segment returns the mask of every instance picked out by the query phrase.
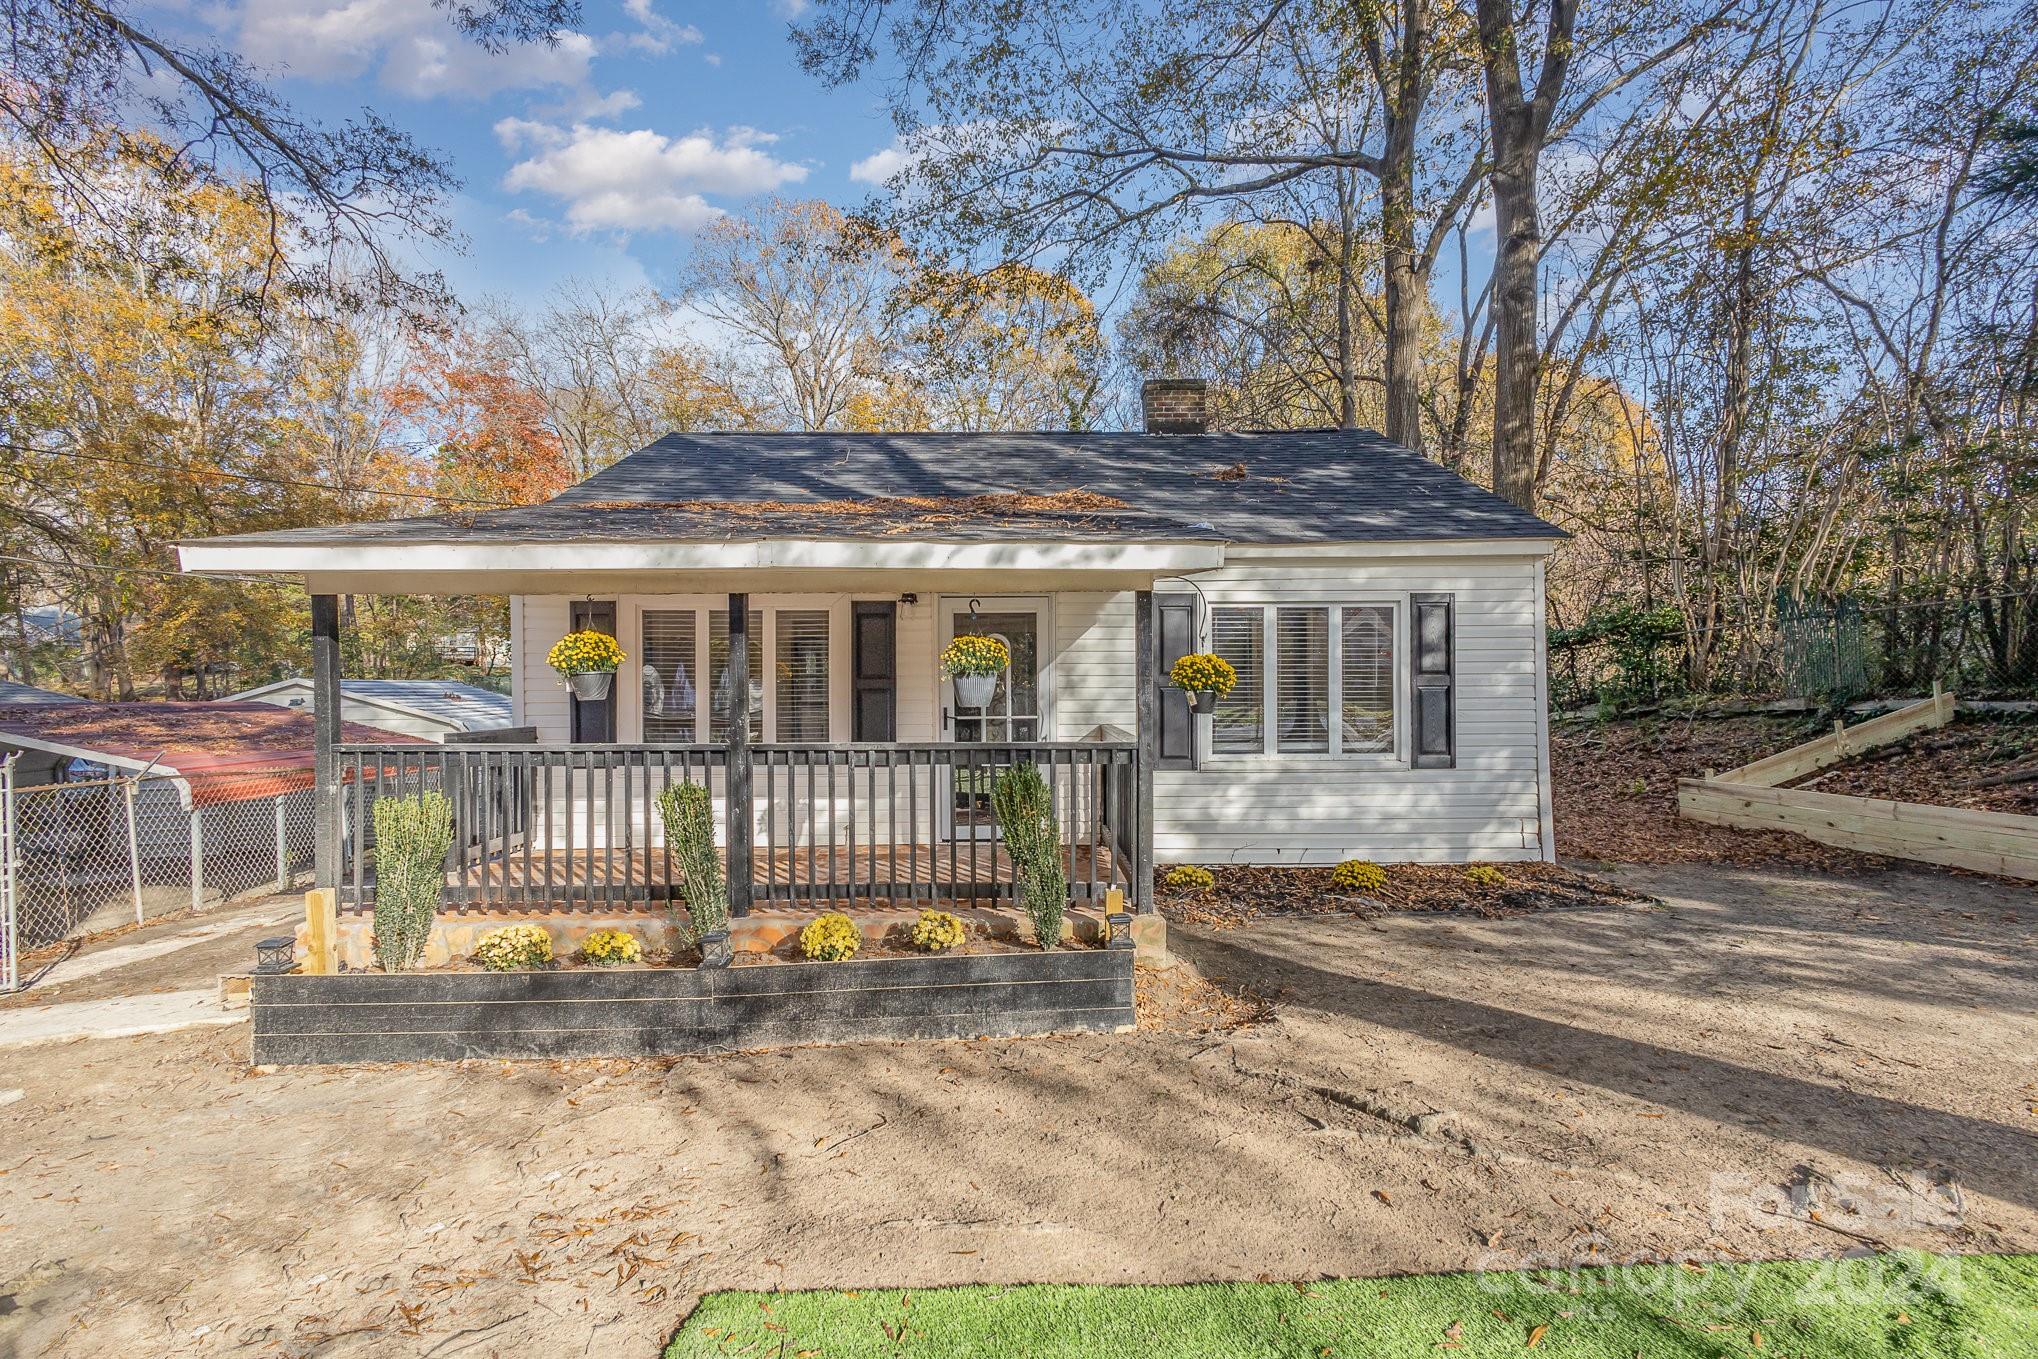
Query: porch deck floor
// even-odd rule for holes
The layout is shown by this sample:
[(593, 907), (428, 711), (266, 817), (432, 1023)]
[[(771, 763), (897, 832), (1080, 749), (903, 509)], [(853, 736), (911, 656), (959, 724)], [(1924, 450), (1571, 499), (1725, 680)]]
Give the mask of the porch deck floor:
[[(956, 841), (934, 846), (926, 842), (789, 849), (756, 848), (753, 896), (759, 906), (878, 905), (969, 902), (1010, 895), (1017, 874), (1001, 842)], [(499, 851), (449, 881), (445, 911), (561, 910), (610, 912), (634, 909), (664, 911), (676, 895), (677, 869), (662, 849), (543, 849)], [(1123, 863), (1109, 846), (1078, 845), (1064, 852), (1063, 865), (1078, 896), (1093, 882), (1097, 893), (1129, 885)], [(342, 909), (362, 909), (354, 901), (342, 899)]]

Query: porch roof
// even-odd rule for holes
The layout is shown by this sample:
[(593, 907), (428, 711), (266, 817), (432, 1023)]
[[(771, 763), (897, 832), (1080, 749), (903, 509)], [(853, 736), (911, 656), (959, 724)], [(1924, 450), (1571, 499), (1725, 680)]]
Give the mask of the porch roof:
[(817, 590), (927, 588), (1129, 588), (1222, 565), (1224, 542), (1208, 527), (1132, 510), (1107, 497), (1064, 492), (1054, 496), (1013, 495), (816, 502), (555, 502), (509, 510), (242, 535), (179, 545), (184, 569), (302, 575), (316, 592), (454, 592), (537, 593), (561, 589), (560, 573), (571, 573), (573, 589)]

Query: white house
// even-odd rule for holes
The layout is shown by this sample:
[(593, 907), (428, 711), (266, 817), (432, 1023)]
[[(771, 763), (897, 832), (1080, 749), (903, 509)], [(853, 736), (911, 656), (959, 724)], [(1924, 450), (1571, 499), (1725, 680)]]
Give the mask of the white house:
[[(670, 891), (636, 855), (658, 840), (646, 790), (673, 777), (707, 777), (728, 817), (727, 852), (753, 862), (759, 898), (878, 897), (956, 888), (959, 861), (930, 874), (919, 860), (996, 840), (984, 793), (998, 766), (1029, 759), (1056, 779), (1073, 877), (1126, 883), (1147, 908), (1153, 862), (1471, 861), (1552, 858), (1543, 642), (1544, 564), (1562, 531), (1407, 450), (1361, 430), (1203, 433), (1200, 382), (1148, 383), (1145, 433), (672, 434), (542, 505), (494, 512), (258, 534), (183, 545), (185, 569), (298, 576), (318, 598), (344, 593), (503, 593), (511, 595), (515, 716), (527, 739), (505, 823), (517, 844), (606, 860), (601, 870), (501, 862), (508, 890), (468, 877), (476, 899), (584, 902)], [(959, 708), (936, 659), (947, 640), (970, 631), (1002, 635), (1013, 657), (987, 710)], [(608, 697), (584, 701), (545, 665), (551, 644), (575, 627), (611, 632), (627, 657)], [(1240, 684), (1205, 716), (1165, 680), (1176, 656), (1207, 648), (1234, 664)], [(332, 788), (380, 774), (376, 752), (342, 752)], [(314, 608), (325, 652), (332, 653), (337, 614)], [(747, 722), (727, 720), (747, 692)]]

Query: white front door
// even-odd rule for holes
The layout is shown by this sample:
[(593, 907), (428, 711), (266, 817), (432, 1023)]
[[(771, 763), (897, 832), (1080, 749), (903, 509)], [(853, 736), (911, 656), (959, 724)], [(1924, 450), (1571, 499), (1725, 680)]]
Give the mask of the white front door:
[[(1000, 675), (990, 702), (981, 709), (957, 707), (953, 682), (943, 676), (940, 689), (943, 740), (965, 743), (1028, 743), (1051, 739), (1052, 672), (1046, 645), (1050, 621), (1048, 600), (1038, 597), (950, 598), (942, 599), (940, 645), (944, 648), (958, 635), (989, 635), (1003, 641), (1011, 658), (1007, 670)], [(996, 835), (989, 794), (996, 767), (988, 763), (951, 776), (945, 805), (951, 834), (966, 838), (988, 838)]]

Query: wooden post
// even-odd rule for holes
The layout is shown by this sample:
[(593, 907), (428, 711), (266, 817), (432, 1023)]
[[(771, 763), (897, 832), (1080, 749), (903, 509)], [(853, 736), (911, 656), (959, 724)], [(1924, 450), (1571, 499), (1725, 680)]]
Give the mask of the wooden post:
[(1137, 753), (1135, 766), (1134, 859), (1131, 877), (1135, 911), (1145, 913), (1153, 910), (1153, 773), (1158, 751), (1159, 704), (1156, 623), (1153, 591), (1135, 591), (1135, 664)]
[(748, 728), (750, 693), (748, 642), (750, 624), (747, 593), (731, 593), (728, 598), (728, 670), (730, 701), (726, 739), (727, 853), (726, 881), (731, 916), (747, 916), (751, 904), (754, 875), (754, 832)]
[(316, 888), (305, 895), (307, 924), (306, 953), (302, 970), (311, 975), (331, 975), (337, 973), (337, 891), (329, 888)]
[(310, 598), (311, 625), (312, 693), (316, 798), (314, 841), (314, 886), (336, 890), (339, 883), (342, 809), (340, 775), (336, 753), (341, 718), (339, 600), (334, 594), (316, 594)]

